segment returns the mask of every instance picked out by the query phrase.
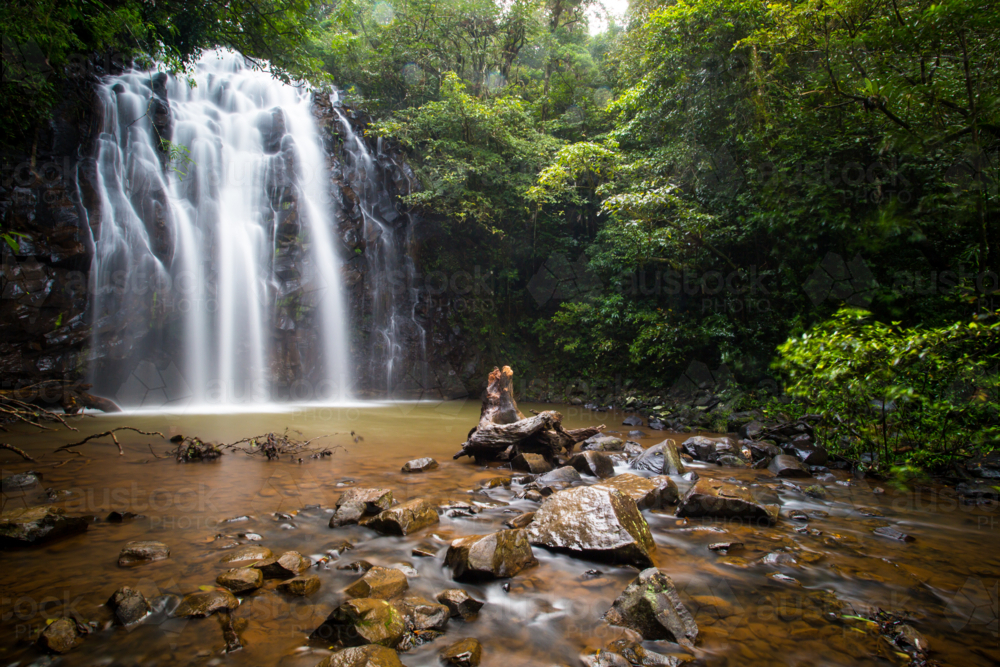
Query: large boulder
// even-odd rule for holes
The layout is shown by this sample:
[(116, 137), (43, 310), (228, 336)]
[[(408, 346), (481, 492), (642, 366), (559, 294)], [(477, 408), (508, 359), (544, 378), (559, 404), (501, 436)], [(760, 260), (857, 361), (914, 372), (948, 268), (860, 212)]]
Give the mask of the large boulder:
[(807, 478), (812, 476), (808, 467), (792, 455), (783, 454), (773, 458), (768, 466), (768, 470), (779, 477), (788, 478)]
[(399, 658), (395, 650), (380, 645), (371, 644), (344, 649), (332, 654), (316, 665), (316, 667), (405, 667)]
[(360, 524), (384, 534), (405, 536), (428, 526), (439, 522), (439, 517), (433, 505), (426, 500), (414, 499), (401, 504), (384, 511), (375, 516), (363, 519)]
[(64, 536), (86, 531), (88, 525), (86, 519), (66, 516), (64, 510), (47, 505), (43, 506), (19, 507), (6, 510), (0, 515), (0, 545), (31, 545)]
[(530, 453), (519, 453), (511, 462), (512, 469), (524, 471), (533, 474), (543, 474), (552, 470), (552, 465), (548, 463), (542, 455)]
[(119, 555), (118, 562), (118, 566), (127, 566), (134, 565), (146, 562), (152, 562), (165, 559), (169, 557), (170, 551), (169, 547), (162, 542), (150, 540), (129, 541), (122, 549)]
[(604, 617), (610, 624), (628, 628), (640, 633), (646, 640), (666, 640), (692, 646), (697, 637), (699, 629), (692, 616), (682, 602), (672, 581), (666, 574), (655, 568), (649, 568), (642, 571), (614, 602)]
[(488, 535), (476, 535), (459, 538), (452, 541), (445, 558), (445, 562), (452, 570), (452, 576), (457, 581), (469, 581), (511, 577), (523, 570), (536, 564), (526, 532), (520, 529), (498, 531)]
[(335, 609), (321, 625), (312, 633), (311, 638), (333, 643), (339, 642), (346, 646), (359, 646), (367, 644), (375, 644), (394, 649), (403, 638), (405, 627), (403, 617), (394, 606), (384, 600), (369, 598), (359, 598), (345, 602)]
[(394, 568), (387, 568), (379, 566), (374, 566), (361, 577), (345, 590), (345, 594), (354, 598), (368, 598), (389, 599), (400, 595), (407, 590), (409, 586), (407, 578), (401, 570)]
[(706, 478), (701, 478), (691, 487), (681, 500), (676, 515), (680, 517), (705, 517), (758, 520), (770, 523), (776, 520), (778, 515), (778, 506), (761, 502), (754, 495), (749, 487)]
[(685, 469), (673, 440), (666, 440), (647, 449), (630, 465), (633, 469), (651, 472), (658, 474), (680, 475), (685, 473)]
[(529, 541), (533, 544), (580, 553), (587, 556), (646, 567), (652, 564), (652, 554), (655, 546), (647, 524), (634, 500), (628, 495), (616, 489), (594, 486), (573, 488), (555, 493), (544, 501), (527, 528)]
[(115, 619), (120, 625), (129, 626), (141, 621), (152, 610), (144, 594), (135, 589), (126, 586), (120, 588), (109, 598), (107, 605), (115, 615)]
[(185, 596), (181, 603), (174, 612), (177, 617), (190, 617), (201, 618), (209, 616), (220, 611), (231, 612), (239, 606), (239, 600), (228, 591), (215, 589), (206, 591), (201, 591)]
[(603, 479), (614, 476), (614, 465), (610, 457), (601, 452), (591, 451), (584, 451), (571, 457), (567, 463), (580, 473)]
[(668, 477), (662, 475), (651, 478), (642, 477), (629, 473), (624, 473), (595, 485), (597, 487), (603, 488), (616, 489), (630, 496), (641, 509), (661, 509), (666, 506), (677, 504), (679, 497), (679, 491), (674, 481)]

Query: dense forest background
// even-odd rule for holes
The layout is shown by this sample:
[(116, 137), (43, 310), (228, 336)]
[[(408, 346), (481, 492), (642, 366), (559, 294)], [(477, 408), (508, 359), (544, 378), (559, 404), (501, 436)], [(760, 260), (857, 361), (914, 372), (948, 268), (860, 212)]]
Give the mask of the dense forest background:
[[(404, 149), (423, 187), (406, 199), (437, 231), (418, 247), (423, 274), (445, 276), (446, 289), (465, 298), (469, 307), (452, 315), (495, 358), (540, 373), (653, 394), (667, 392), (693, 360), (727, 372), (759, 402), (782, 387), (803, 399), (799, 409), (835, 413), (834, 440), (927, 466), (996, 445), (1000, 222), (1000, 12), (987, 0), (780, 0), (769, 3), (750, 0), (633, 1), (627, 15), (593, 35), (590, 24), (601, 5), (585, 0), (340, 0), (206, 0), (13, 0), (0, 9), (4, 54), (2, 121), (4, 150), (31, 154), (35, 133), (60, 99), (69, 72), (108, 57), (183, 71), (206, 47), (230, 46), (287, 80), (334, 87), (373, 118), (369, 132)], [(17, 230), (4, 230), (7, 243), (17, 243)]]

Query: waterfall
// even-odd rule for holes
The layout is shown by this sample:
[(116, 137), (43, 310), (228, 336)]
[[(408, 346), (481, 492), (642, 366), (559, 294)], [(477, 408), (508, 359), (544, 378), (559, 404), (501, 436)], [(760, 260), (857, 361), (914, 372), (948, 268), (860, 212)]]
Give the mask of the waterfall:
[(207, 52), (188, 76), (135, 71), (107, 78), (98, 90), (104, 123), (97, 144), (95, 188), (100, 210), (90, 214), (93, 232), (91, 377), (97, 391), (131, 407), (213, 404), (257, 404), (280, 398), (299, 400), (342, 400), (351, 394), (346, 307), (340, 284), (341, 250), (334, 245), (336, 210), (330, 195), (328, 162), (312, 110), (312, 93), (245, 66), (242, 58), (230, 52)]

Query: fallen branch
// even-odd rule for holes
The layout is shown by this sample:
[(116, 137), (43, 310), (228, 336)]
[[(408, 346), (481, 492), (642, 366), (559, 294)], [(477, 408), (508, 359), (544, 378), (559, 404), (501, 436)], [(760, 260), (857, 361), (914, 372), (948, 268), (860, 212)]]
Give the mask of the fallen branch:
[(0, 449), (11, 451), (21, 456), (25, 460), (31, 462), (37, 462), (35, 459), (19, 448), (5, 443), (0, 443)]
[(133, 431), (145, 435), (157, 435), (163, 438), (163, 434), (159, 432), (146, 432), (136, 428), (124, 426), (111, 429), (111, 430), (89, 436), (81, 441), (64, 445), (56, 449), (53, 453), (57, 453), (68, 449), (72, 447), (79, 446), (84, 444), (91, 440), (103, 437), (111, 437), (118, 448), (120, 456), (124, 454), (123, 449), (114, 432), (125, 430)]

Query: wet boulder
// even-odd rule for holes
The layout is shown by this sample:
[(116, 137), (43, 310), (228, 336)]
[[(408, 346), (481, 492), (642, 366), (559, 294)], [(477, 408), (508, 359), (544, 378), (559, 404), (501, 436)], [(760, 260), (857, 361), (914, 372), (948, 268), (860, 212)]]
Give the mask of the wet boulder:
[(428, 457), (424, 457), (418, 459), (412, 460), (406, 463), (402, 468), (402, 472), (408, 473), (425, 472), (439, 467), (438, 463), (435, 459)]
[(247, 545), (235, 548), (225, 554), (220, 562), (225, 564), (230, 563), (249, 562), (269, 559), (273, 557), (272, 551), (266, 547), (258, 545)]
[(126, 543), (119, 555), (118, 562), (118, 566), (128, 566), (148, 562), (152, 562), (162, 560), (168, 558), (170, 554), (170, 550), (168, 546), (161, 542), (149, 540), (143, 540), (139, 541), (133, 541)]
[(320, 578), (317, 575), (309, 574), (294, 577), (290, 579), (283, 581), (276, 588), (286, 594), (302, 597), (308, 596), (318, 591), (321, 586)]
[(114, 614), (116, 622), (124, 626), (130, 626), (142, 620), (152, 610), (144, 594), (135, 589), (126, 586), (120, 588), (111, 596), (106, 604)]
[(480, 664), (482, 655), (482, 648), (480, 642), (474, 638), (464, 638), (446, 647), (441, 651), (440, 655), (442, 662), (448, 665), (454, 665), (458, 667), (476, 667)]
[(579, 472), (571, 466), (567, 465), (555, 469), (540, 476), (536, 481), (539, 486), (558, 484), (566, 485), (582, 481)]
[(469, 581), (512, 577), (524, 569), (537, 564), (525, 531), (520, 529), (498, 531), (488, 535), (476, 535), (459, 538), (452, 541), (445, 558), (446, 565), (452, 569), (452, 577), (457, 581)]
[(572, 456), (568, 461), (568, 466), (570, 466), (580, 473), (603, 479), (614, 476), (614, 466), (612, 460), (605, 454), (601, 452), (591, 451), (585, 451)]
[(673, 440), (666, 440), (647, 449), (630, 465), (633, 469), (651, 472), (658, 474), (680, 475), (685, 473), (685, 469)]
[(781, 455), (784, 451), (779, 447), (769, 442), (761, 441), (743, 440), (742, 444), (748, 448), (754, 461), (770, 460), (777, 456)]
[(347, 601), (337, 607), (319, 627), (312, 633), (311, 638), (333, 643), (339, 642), (346, 646), (359, 646), (367, 644), (375, 644), (394, 649), (402, 639), (405, 632), (405, 625), (402, 616), (393, 605), (383, 600), (368, 598), (359, 598)]
[(216, 583), (235, 594), (243, 594), (260, 588), (264, 582), (264, 577), (261, 571), (255, 568), (235, 568), (221, 574), (216, 578)]
[(6, 509), (0, 516), (0, 545), (30, 545), (73, 534), (86, 531), (88, 525), (86, 519), (77, 517), (67, 517), (62, 509), (49, 506), (34, 506)]
[(773, 458), (768, 466), (768, 470), (775, 474), (776, 476), (786, 478), (807, 478), (812, 476), (807, 466), (791, 455), (783, 454)]
[(770, 523), (777, 519), (778, 511), (777, 505), (764, 503), (758, 500), (749, 487), (706, 478), (698, 480), (688, 491), (681, 500), (676, 513), (677, 517), (705, 517), (762, 520)]
[(365, 514), (374, 515), (391, 507), (394, 501), (393, 495), (391, 490), (383, 488), (354, 488), (342, 493), (335, 506), (339, 508), (346, 504), (359, 504), (363, 506)]
[(553, 469), (551, 464), (546, 461), (544, 457), (538, 454), (526, 453), (519, 453), (511, 462), (511, 467), (515, 470), (519, 470), (535, 474), (543, 474), (549, 472)]
[(206, 591), (201, 591), (185, 596), (175, 612), (175, 616), (200, 618), (207, 617), (220, 611), (231, 612), (239, 606), (239, 600), (228, 591), (215, 589)]
[(414, 499), (386, 510), (373, 517), (363, 519), (360, 524), (384, 534), (405, 536), (421, 529), (439, 522), (439, 517), (433, 505), (426, 500)]
[(332, 654), (316, 665), (316, 667), (405, 667), (400, 660), (396, 651), (391, 648), (373, 644), (344, 649)]
[(514, 517), (506, 521), (504, 524), (510, 528), (516, 529), (523, 528), (530, 524), (534, 517), (535, 512), (525, 512)]
[(63, 654), (67, 653), (82, 643), (86, 631), (74, 620), (70, 618), (64, 617), (56, 620), (46, 626), (41, 632), (38, 639), (38, 646), (49, 653)]
[(398, 569), (374, 566), (344, 591), (349, 597), (360, 598), (366, 598), (389, 599), (400, 595), (407, 590), (409, 586), (408, 581), (404, 573)]
[(580, 447), (582, 451), (616, 452), (624, 450), (624, 441), (617, 437), (599, 434), (586, 439), (582, 442)]
[(676, 484), (667, 476), (659, 476), (651, 478), (642, 477), (629, 473), (624, 473), (594, 486), (602, 488), (616, 489), (630, 496), (641, 509), (661, 509), (667, 505), (673, 505), (677, 503), (679, 498), (679, 492)]
[(391, 603), (403, 617), (408, 631), (414, 631), (421, 632), (429, 630), (443, 630), (452, 614), (448, 606), (428, 600), (418, 596), (407, 596)]
[(299, 575), (307, 570), (311, 565), (311, 560), (294, 551), (284, 552), (280, 557), (273, 557), (255, 563), (252, 567), (260, 570), (265, 579), (288, 579)]
[(693, 617), (683, 603), (671, 579), (657, 568), (647, 568), (618, 596), (603, 618), (611, 624), (631, 629), (639, 633), (647, 640), (666, 640), (691, 646), (697, 638), (698, 628)]
[(627, 494), (616, 489), (594, 486), (568, 489), (554, 494), (544, 501), (527, 529), (529, 541), (534, 544), (613, 561), (633, 564), (644, 567), (652, 564), (651, 553), (656, 549), (647, 524), (634, 500)]
[(485, 603), (474, 598), (465, 591), (461, 589), (447, 589), (437, 594), (436, 598), (438, 602), (444, 605), (449, 609), (451, 617), (459, 617), (466, 621), (470, 621), (475, 619), (479, 611)]
[(337, 528), (343, 526), (356, 524), (367, 515), (365, 504), (357, 502), (349, 502), (341, 505), (336, 509), (328, 524), (330, 528)]
[(808, 466), (820, 466), (824, 465), (828, 462), (829, 458), (828, 454), (825, 448), (808, 443), (804, 444), (794, 444), (792, 450), (797, 458)]

